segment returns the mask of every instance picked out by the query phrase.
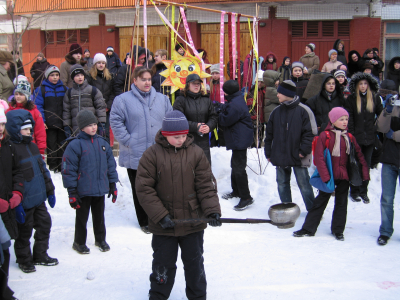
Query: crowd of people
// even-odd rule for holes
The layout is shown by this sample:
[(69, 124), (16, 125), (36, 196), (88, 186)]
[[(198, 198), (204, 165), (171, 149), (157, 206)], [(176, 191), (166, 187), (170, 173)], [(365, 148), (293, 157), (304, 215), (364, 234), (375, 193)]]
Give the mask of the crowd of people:
[[(400, 164), (400, 108), (395, 99), (399, 92), (400, 74), (400, 57), (391, 58), (386, 78), (382, 78), (383, 63), (376, 48), (368, 48), (362, 56), (353, 49), (346, 55), (344, 42), (337, 39), (322, 66), (312, 42), (305, 47), (305, 54), (296, 61), (286, 55), (279, 67), (275, 53), (269, 52), (257, 63), (252, 51), (234, 69), (231, 61), (226, 66), (230, 78), (220, 85), (220, 64), (211, 64), (206, 86), (198, 74), (189, 70), (175, 70), (187, 75), (184, 88), (171, 95), (171, 88), (162, 84), (166, 78), (160, 74), (166, 70), (167, 50), (159, 49), (153, 53), (147, 49), (137, 46), (121, 61), (110, 45), (105, 54), (97, 52), (92, 59), (89, 49), (83, 51), (79, 44), (72, 44), (60, 68), (49, 63), (41, 52), (30, 70), (32, 82), (25, 76), (18, 52), (0, 51), (0, 214), (0, 238), (1, 250), (0, 299), (16, 299), (8, 285), (9, 249), (12, 238), (19, 268), (26, 273), (36, 272), (35, 265), (57, 266), (58, 260), (47, 255), (52, 221), (45, 202), (52, 208), (57, 204), (50, 172), (61, 173), (71, 206), (76, 212), (75, 233), (72, 248), (80, 254), (90, 254), (90, 249), (86, 246), (88, 216), (91, 209), (96, 247), (103, 251), (109, 251), (104, 220), (105, 194), (115, 203), (118, 197), (116, 164), (110, 144), (110, 129), (119, 144), (119, 165), (127, 169), (138, 223), (144, 234), (152, 233), (153, 258), (150, 299), (167, 299), (172, 289), (175, 275), (178, 246), (182, 249), (188, 299), (206, 299), (206, 284), (202, 254), (205, 223), (182, 224), (174, 220), (207, 217), (211, 226), (221, 226), (221, 210), (217, 193), (217, 185), (211, 169), (211, 147), (224, 147), (232, 151), (231, 166), (231, 192), (221, 195), (225, 199), (238, 198), (239, 202), (233, 209), (241, 211), (254, 204), (246, 171), (248, 147), (264, 148), (266, 158), (276, 169), (276, 180), (281, 203), (292, 202), (290, 178), (293, 171), (308, 213), (301, 229), (293, 233), (295, 237), (314, 236), (330, 197), (334, 196), (335, 204), (331, 228), (333, 236), (339, 241), (344, 241), (348, 196), (353, 201), (368, 204), (369, 169), (382, 162), (382, 180), (386, 185), (381, 197), (381, 211), (382, 219), (378, 244), (385, 245), (393, 233), (393, 204)], [(334, 192), (320, 190), (315, 198), (308, 170), (314, 162), (323, 184), (334, 180)], [(362, 183), (356, 185), (348, 169), (352, 157), (358, 161)], [(175, 48), (175, 55), (184, 55), (188, 50), (178, 43)], [(205, 63), (209, 63), (205, 49), (198, 49)], [(326, 158), (327, 149), (332, 157), (330, 167)], [(35, 242), (31, 251), (30, 240), (33, 230)], [(225, 94), (221, 102), (221, 90)], [(13, 66), (16, 57), (17, 69)]]

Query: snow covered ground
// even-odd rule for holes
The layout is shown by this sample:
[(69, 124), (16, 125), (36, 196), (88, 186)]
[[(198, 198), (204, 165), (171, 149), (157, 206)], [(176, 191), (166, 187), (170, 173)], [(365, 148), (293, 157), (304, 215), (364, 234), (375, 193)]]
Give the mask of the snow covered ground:
[[(381, 248), (375, 243), (379, 234), (381, 185), (380, 169), (372, 171), (369, 192), (371, 204), (349, 202), (347, 223), (344, 242), (336, 241), (330, 233), (330, 225), (333, 206), (333, 197), (330, 201), (315, 237), (294, 238), (291, 234), (302, 227), (306, 213), (302, 199), (292, 174), (292, 197), (302, 210), (295, 227), (290, 229), (279, 229), (269, 224), (224, 224), (219, 228), (209, 227), (205, 233), (205, 267), (208, 284), (208, 299), (250, 299), (254, 300), (273, 299), (399, 299), (400, 291), (400, 219), (398, 214), (400, 206), (400, 193), (398, 189), (395, 201), (395, 233), (387, 245)], [(80, 255), (72, 249), (75, 214), (73, 209), (69, 207), (67, 192), (63, 187), (60, 174), (51, 174), (56, 188), (57, 203), (54, 209), (49, 208), (53, 222), (48, 254), (59, 259), (59, 265), (54, 267), (36, 266), (36, 273), (26, 274), (19, 270), (11, 247), (10, 286), (19, 300), (38, 299), (95, 299), (126, 299), (141, 300), (148, 299), (149, 279), (152, 258), (151, 235), (144, 234), (138, 227), (132, 199), (130, 183), (125, 168), (118, 168), (119, 176), (123, 186), (118, 185), (119, 195), (115, 205), (106, 197), (106, 214), (107, 240), (112, 250), (103, 254), (95, 247), (91, 219), (88, 224), (88, 238), (87, 245), (91, 250), (90, 255)], [(257, 175), (248, 168), (250, 191), (256, 202), (249, 209), (237, 213), (233, 208), (239, 199), (220, 200), (223, 217), (244, 218), (268, 218), (267, 210), (270, 206), (280, 202), (275, 177), (275, 168), (268, 164), (263, 175)], [(219, 195), (230, 191), (230, 151), (212, 148), (213, 171), (218, 183)], [(170, 299), (186, 299), (183, 266), (178, 256), (176, 281)], [(255, 171), (259, 168), (256, 150), (252, 149), (248, 155), (248, 164)], [(259, 153), (264, 169), (266, 164), (262, 149)], [(87, 280), (87, 272), (94, 272), (94, 280)]]

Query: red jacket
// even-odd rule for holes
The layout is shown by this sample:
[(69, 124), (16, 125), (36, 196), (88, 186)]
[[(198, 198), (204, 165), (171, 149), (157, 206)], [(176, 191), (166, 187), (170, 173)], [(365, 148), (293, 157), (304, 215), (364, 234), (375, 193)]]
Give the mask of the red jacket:
[(213, 84), (212, 90), (210, 92), (210, 97), (211, 101), (220, 103), (221, 102), (220, 95), (220, 85), (219, 80), (217, 84)]
[[(347, 171), (347, 167), (349, 155), (346, 154), (346, 145), (344, 137), (341, 137), (340, 146), (340, 157), (336, 157), (332, 156), (332, 161), (333, 175), (335, 180), (349, 180)], [(327, 136), (324, 130), (319, 136), (316, 147), (314, 155), (315, 155), (314, 161), (323, 182), (327, 182), (331, 179), (328, 171), (324, 157), (324, 153), (326, 142)], [(369, 169), (366, 162), (363, 154), (353, 135), (348, 139), (354, 144), (356, 152), (358, 159), (362, 166), (362, 176), (364, 181), (370, 179), (369, 174)], [(331, 131), (334, 128), (330, 122), (327, 127), (327, 129), (329, 132), (329, 148), (331, 155), (335, 142), (335, 133)]]
[[(31, 110), (28, 110), (32, 115), (35, 123), (34, 128), (33, 137), (33, 141), (38, 147), (41, 154), (44, 155), (46, 147), (47, 147), (46, 142), (46, 132), (43, 119), (41, 114), (35, 104), (35, 108)], [(25, 109), (22, 104), (17, 103), (15, 107), (10, 106), (7, 112), (12, 110), (21, 109)]]

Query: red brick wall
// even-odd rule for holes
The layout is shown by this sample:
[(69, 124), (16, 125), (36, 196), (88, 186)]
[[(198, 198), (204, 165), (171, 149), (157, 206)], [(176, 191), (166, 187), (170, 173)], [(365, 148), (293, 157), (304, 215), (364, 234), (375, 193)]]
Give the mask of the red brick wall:
[(366, 49), (375, 47), (380, 48), (381, 42), (381, 18), (374, 18), (364, 17), (362, 18), (356, 18), (351, 21), (350, 26), (350, 46), (349, 50), (355, 50), (359, 52), (361, 56), (362, 56)]

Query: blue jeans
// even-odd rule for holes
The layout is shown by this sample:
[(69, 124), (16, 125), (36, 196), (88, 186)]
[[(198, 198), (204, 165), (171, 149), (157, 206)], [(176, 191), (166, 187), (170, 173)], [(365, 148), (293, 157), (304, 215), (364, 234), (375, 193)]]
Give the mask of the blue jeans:
[[(312, 208), (314, 200), (314, 195), (312, 187), (309, 182), (310, 180), (308, 169), (304, 167), (293, 167), (294, 172), (298, 186), (302, 195), (307, 211), (308, 211)], [(292, 202), (291, 190), (290, 185), (290, 180), (292, 168), (290, 167), (284, 168), (278, 167), (276, 168), (277, 174), (276, 178), (278, 186), (278, 190), (280, 198), (283, 203), (288, 202)]]
[(380, 234), (386, 236), (391, 237), (393, 233), (393, 224), (394, 208), (393, 209), (396, 187), (396, 181), (400, 174), (400, 169), (393, 165), (387, 164), (382, 164), (381, 181), (382, 185), (381, 206), (381, 219)]

